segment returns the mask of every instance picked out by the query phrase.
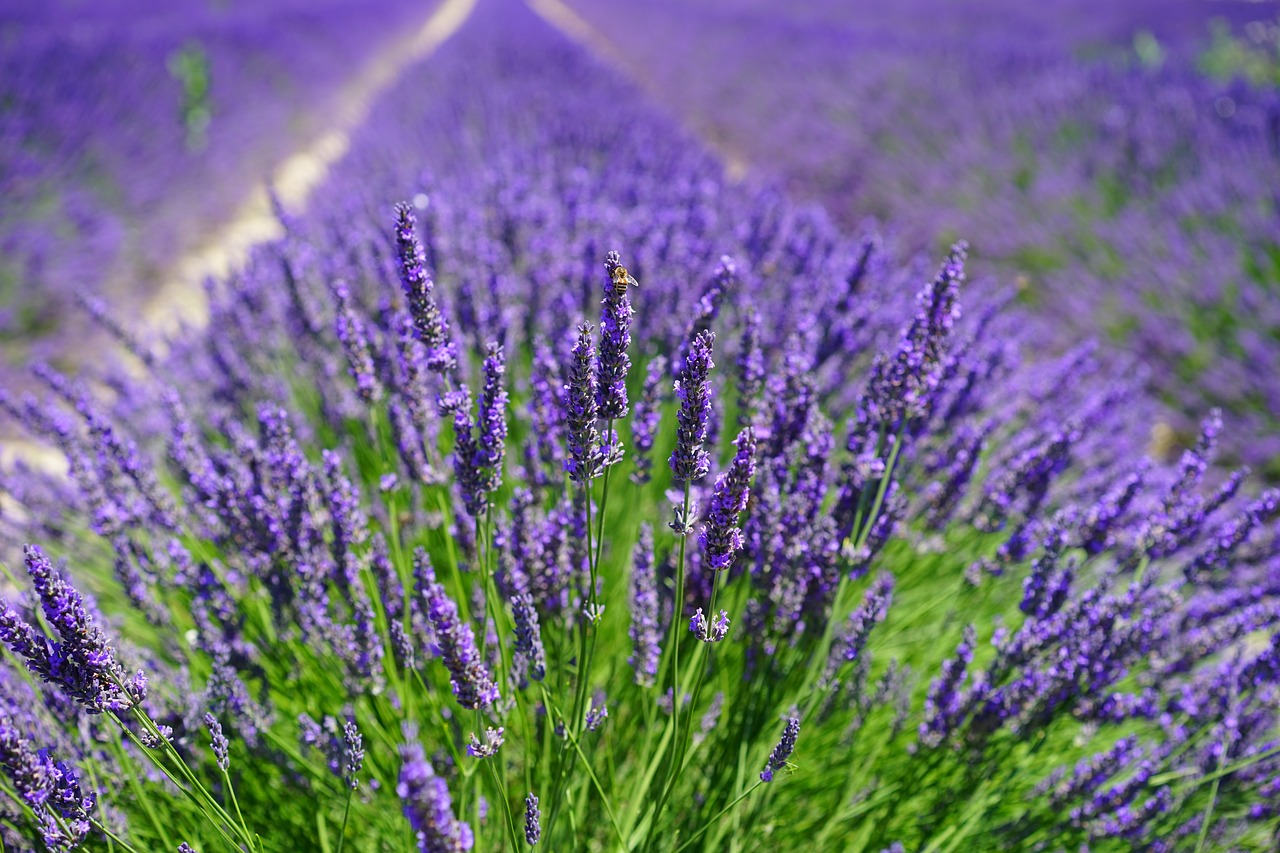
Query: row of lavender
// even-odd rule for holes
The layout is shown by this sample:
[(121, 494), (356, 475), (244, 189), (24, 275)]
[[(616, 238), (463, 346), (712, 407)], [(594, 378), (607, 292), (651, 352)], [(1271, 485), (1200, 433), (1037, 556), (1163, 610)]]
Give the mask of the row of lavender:
[(69, 306), (74, 291), (100, 294), (110, 285), (113, 297), (143, 301), (183, 252), (200, 244), (209, 229), (231, 216), (250, 190), (285, 156), (324, 126), (318, 122), (340, 86), (380, 48), (422, 24), (432, 5), (418, 0), (394, 0), (370, 16), (365, 4), (341, 0), (231, 4), (121, 0), (89, 4), (58, 0), (46, 3), (8, 4), (0, 19), (0, 191), (5, 199), (0, 221), (0, 339), (22, 343), (19, 355), (27, 353), (33, 335), (47, 335), (49, 353), (75, 339), (65, 328), (79, 315)]
[(97, 394), (42, 366), (43, 397), (0, 398), (6, 413), (66, 452), (68, 479), (20, 469), (6, 484), (5, 547), (26, 565), (33, 589), (3, 609), (0, 723), (5, 843), (65, 850), (106, 835), (118, 849), (576, 849), (663, 850), (845, 849), (1268, 849), (1274, 845), (1280, 652), (1267, 636), (1280, 621), (1276, 496), (1209, 472), (1222, 421), (1209, 416), (1197, 445), (1172, 466), (1142, 459), (1152, 409), (1132, 382), (1103, 370), (1084, 348), (1057, 360), (1023, 361), (1028, 322), (990, 283), (965, 281), (966, 246), (954, 245), (944, 261), (898, 257), (891, 237), (850, 233), (772, 190), (728, 185), (720, 164), (610, 72), (511, 4), (486, 3), (456, 39), (381, 102), (305, 216), (284, 217), (288, 235), (211, 293), (212, 322), (161, 344), (122, 337), (141, 363), (103, 368)]
[(699, 3), (582, 3), (580, 11), (616, 44), (612, 52), (707, 138), (787, 183), (794, 193), (822, 200), (847, 226), (875, 214), (919, 246), (955, 234), (973, 235), (977, 268), (1022, 281), (1024, 301), (1053, 318), (1059, 344), (1093, 336), (1134, 355), (1149, 366), (1151, 386), (1185, 416), (1173, 424), (1189, 441), (1195, 411), (1208, 404), (1227, 408), (1242, 427), (1228, 454), (1274, 474), (1280, 471), (1280, 346), (1275, 342), (1280, 323), (1280, 212), (1280, 98), (1275, 89), (1200, 74), (1197, 46), (1208, 40), (1210, 14), (1237, 25), (1267, 15), (1273, 6), (1242, 3), (1170, 4), (943, 2), (931, 0), (856, 8), (821, 0), (776, 7), (705, 0)]

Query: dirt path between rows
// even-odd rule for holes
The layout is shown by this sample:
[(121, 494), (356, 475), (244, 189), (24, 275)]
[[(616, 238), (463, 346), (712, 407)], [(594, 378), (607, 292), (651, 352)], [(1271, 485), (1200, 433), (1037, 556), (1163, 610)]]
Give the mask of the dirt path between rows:
[[(281, 236), (282, 228), (271, 210), (269, 188), (273, 188), (285, 209), (293, 213), (304, 209), (310, 195), (349, 148), (349, 134), (364, 121), (377, 98), (396, 81), (408, 66), (429, 56), (464, 24), (478, 0), (443, 0), (418, 30), (383, 49), (339, 91), (328, 128), (277, 165), (270, 177), (253, 188), (234, 216), (213, 230), (199, 246), (179, 259), (163, 276), (159, 288), (143, 306), (139, 324), (150, 333), (162, 335), (177, 329), (180, 324), (201, 325), (208, 320), (208, 305), (202, 283), (208, 276), (221, 277), (244, 261), (254, 246)], [(63, 453), (43, 443), (20, 436), (4, 436), (0, 444), (0, 471), (10, 470), (16, 458), (37, 468), (66, 473), (67, 467)], [(0, 510), (7, 509), (7, 497), (0, 488)]]
[(363, 122), (379, 96), (400, 77), (406, 67), (430, 55), (463, 25), (478, 0), (444, 0), (416, 32), (383, 49), (338, 92), (332, 116), (325, 131), (281, 162), (268, 179), (255, 186), (234, 215), (214, 230), (199, 246), (179, 259), (163, 277), (162, 285), (143, 308), (141, 320), (148, 329), (161, 333), (175, 329), (180, 323), (201, 324), (207, 319), (208, 308), (202, 284), (206, 276), (221, 277), (244, 261), (253, 247), (281, 236), (281, 226), (272, 213), (268, 188), (272, 188), (288, 212), (302, 211), (310, 195), (349, 148), (349, 134)]

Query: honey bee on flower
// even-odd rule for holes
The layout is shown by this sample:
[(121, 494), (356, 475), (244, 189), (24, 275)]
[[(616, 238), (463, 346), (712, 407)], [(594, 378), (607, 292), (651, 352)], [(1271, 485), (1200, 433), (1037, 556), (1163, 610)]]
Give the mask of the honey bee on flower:
[(614, 295), (620, 297), (626, 294), (628, 287), (639, 287), (639, 283), (628, 271), (625, 267), (618, 265), (612, 267), (610, 271)]

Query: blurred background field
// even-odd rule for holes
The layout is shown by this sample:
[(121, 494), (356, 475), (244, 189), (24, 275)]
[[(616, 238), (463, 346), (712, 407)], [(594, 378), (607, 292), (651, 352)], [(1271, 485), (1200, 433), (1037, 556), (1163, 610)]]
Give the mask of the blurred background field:
[(57, 361), (82, 358), (87, 316), (74, 305), (76, 295), (104, 297), (123, 314), (137, 318), (140, 306), (171, 278), (181, 257), (200, 248), (287, 156), (328, 127), (344, 84), (382, 52), (420, 27), (435, 4), (421, 0), (384, 0), (375, 12), (361, 0), (282, 0), (172, 3), (159, 0), (54, 0), (31, 3), (13, 0), (0, 7), (0, 318), (0, 344), (11, 368), (35, 355)]
[[(1274, 476), (1280, 474), (1280, 65), (1280, 23), (1275, 2), (942, 2), (935, 0), (864, 4), (811, 0), (784, 4), (727, 0), (661, 0), (640, 4), (619, 0), (569, 1), (596, 30), (599, 48), (729, 159), (780, 183), (794, 196), (819, 200), (845, 227), (860, 228), (870, 216), (909, 247), (941, 251), (958, 236), (972, 241), (974, 271), (1018, 288), (1019, 299), (1046, 321), (1045, 347), (1062, 348), (1095, 337), (1132, 360), (1175, 413), (1221, 406), (1231, 414), (1230, 454)], [(1186, 442), (1194, 417), (1171, 418), (1156, 440), (1172, 450)]]

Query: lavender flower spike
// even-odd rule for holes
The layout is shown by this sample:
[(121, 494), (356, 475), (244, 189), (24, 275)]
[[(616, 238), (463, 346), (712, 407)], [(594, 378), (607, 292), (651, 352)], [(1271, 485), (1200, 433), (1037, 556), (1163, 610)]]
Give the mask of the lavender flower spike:
[(602, 302), (601, 331), (598, 360), (596, 397), (599, 417), (608, 420), (624, 418), (628, 413), (626, 381), (631, 362), (627, 350), (630, 344), (630, 330), (633, 312), (626, 284), (615, 286), (620, 276), (625, 283), (628, 272), (621, 266), (619, 252), (611, 251), (606, 256), (605, 267), (610, 276)]
[(640, 398), (637, 402), (631, 423), (634, 452), (633, 462), (635, 469), (630, 477), (637, 484), (649, 483), (653, 461), (651, 455), (660, 418), (661, 394), (661, 384), (667, 373), (667, 359), (660, 355), (650, 359)]
[(536, 846), (540, 839), (540, 818), (539, 799), (530, 792), (525, 799), (525, 831), (527, 843), (531, 846)]
[(356, 383), (357, 395), (367, 404), (381, 399), (382, 390), (370, 352), (368, 339), (362, 322), (352, 305), (350, 291), (346, 283), (338, 281), (333, 286), (333, 295), (336, 303), (335, 334), (342, 346), (347, 358), (349, 374)]
[(506, 418), (508, 395), (504, 386), (505, 366), (505, 356), (502, 346), (495, 342), (489, 344), (483, 368), (485, 382), (479, 401), (477, 431), (478, 446), (475, 467), (480, 470), (481, 485), (486, 497), (494, 493), (501, 486), (503, 462), (505, 455), (505, 443), (508, 433)]
[(436, 774), (425, 758), (421, 746), (415, 743), (402, 746), (400, 751), (403, 763), (396, 790), (402, 802), (403, 812), (417, 836), (417, 848), (420, 853), (463, 853), (472, 849), (474, 840), (470, 826), (454, 818), (451, 799), (446, 781)]
[(721, 475), (716, 482), (708, 516), (701, 534), (701, 544), (707, 558), (707, 565), (714, 571), (729, 569), (735, 554), (743, 545), (742, 531), (738, 526), (738, 517), (746, 507), (750, 482), (755, 470), (756, 439), (753, 428), (747, 426), (734, 442), (737, 451), (728, 471)]
[(78, 591), (61, 576), (37, 546), (27, 544), (24, 548), (26, 568), (42, 604), (46, 620), (58, 633), (61, 642), (52, 642), (29, 625), (7, 604), (0, 611), (0, 639), (26, 661), (29, 669), (46, 681), (57, 684), (92, 713), (126, 710), (146, 697), (146, 678), (141, 672), (127, 680), (103, 631), (91, 620)]
[(426, 269), (425, 255), (416, 234), (417, 221), (411, 206), (400, 202), (395, 209), (396, 218), (395, 233), (401, 283), (408, 301), (416, 333), (428, 351), (428, 368), (442, 374), (452, 373), (456, 368), (456, 350), (450, 338), (447, 318), (440, 310), (432, 293), (434, 285)]
[(438, 583), (425, 551), (420, 548), (415, 552), (414, 569), (418, 584), (418, 594), (425, 603), (427, 616), (435, 631), (444, 662), (450, 673), (453, 693), (462, 707), (472, 709), (487, 707), (500, 698), (499, 689), (490, 676), (476, 647), (472, 627), (461, 620), (456, 607), (442, 584)]
[(514, 652), (517, 658), (522, 664), (524, 673), (534, 681), (542, 681), (546, 670), (545, 651), (540, 631), (540, 621), (532, 596), (525, 594), (517, 594), (511, 599), (515, 632)]
[(210, 733), (211, 739), (211, 748), (214, 754), (218, 767), (225, 773), (229, 768), (229, 742), (225, 735), (220, 722), (213, 714), (207, 712), (204, 716), (204, 722)]
[(578, 326), (578, 336), (568, 374), (568, 383), (564, 387), (569, 453), (564, 465), (573, 482), (586, 483), (600, 474), (603, 460), (597, 424), (598, 414), (595, 389), (596, 383), (592, 365), (593, 345), (591, 324), (585, 323)]
[(675, 384), (675, 393), (681, 404), (678, 415), (677, 443), (669, 461), (677, 485), (691, 483), (704, 477), (710, 468), (709, 456), (702, 446), (706, 438), (711, 405), (709, 386), (709, 372), (714, 366), (711, 357), (714, 332), (702, 331), (694, 340), (679, 378)]
[(780, 740), (773, 750), (764, 769), (759, 776), (764, 783), (773, 781), (775, 771), (785, 767), (788, 759), (794, 750), (800, 727), (800, 721), (798, 717), (789, 717)]
[(365, 754), (362, 735), (354, 721), (350, 720), (343, 725), (343, 781), (350, 789), (355, 790), (358, 786), (358, 777), (363, 765)]
[(644, 688), (655, 685), (661, 654), (662, 630), (659, 619), (659, 602), (654, 562), (652, 525), (645, 523), (641, 525), (639, 540), (635, 549), (631, 582), (631, 618), (630, 637), (634, 646), (628, 662), (635, 670), (635, 682)]

